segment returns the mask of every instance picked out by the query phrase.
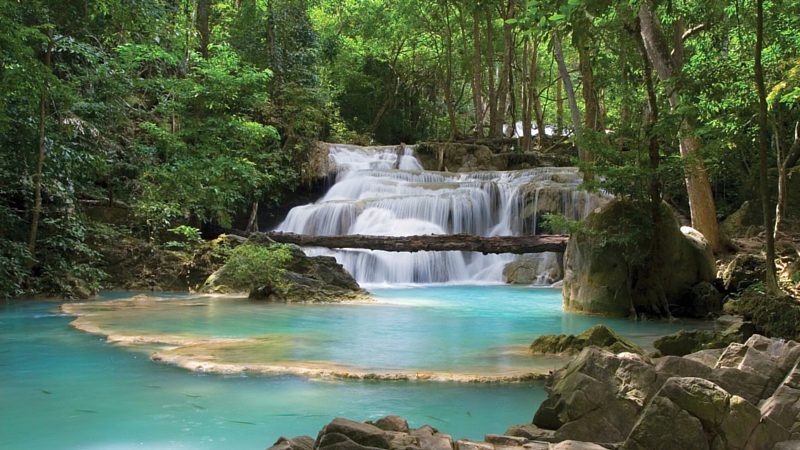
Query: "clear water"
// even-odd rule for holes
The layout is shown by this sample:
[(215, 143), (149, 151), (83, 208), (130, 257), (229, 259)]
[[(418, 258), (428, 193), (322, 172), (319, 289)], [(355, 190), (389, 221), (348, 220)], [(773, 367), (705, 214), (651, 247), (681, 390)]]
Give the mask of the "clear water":
[[(266, 448), (281, 435), (313, 434), (336, 415), (365, 420), (396, 413), (409, 419), (413, 427), (428, 423), (457, 437), (481, 438), (486, 433), (502, 433), (509, 424), (529, 421), (544, 395), (541, 383), (491, 384), (420, 382), (372, 382), (304, 379), (296, 377), (231, 377), (198, 374), (151, 362), (145, 353), (108, 345), (103, 338), (76, 331), (68, 325), (72, 318), (54, 312), (57, 303), (33, 302), (0, 303), (0, 436), (0, 449), (246, 448)], [(168, 309), (135, 317), (121, 317), (118, 326), (138, 331), (169, 332), (226, 336), (245, 336), (278, 333), (300, 337), (308, 333), (315, 344), (296, 354), (297, 359), (309, 357), (380, 367), (458, 367), (476, 360), (486, 371), (521, 362), (514, 358), (493, 358), (494, 349), (529, 343), (538, 333), (579, 332), (602, 319), (561, 313), (558, 291), (502, 287), (449, 287), (376, 290), (380, 302), (369, 305), (263, 305), (244, 301), (210, 302), (202, 306)], [(643, 342), (681, 327), (675, 324), (603, 320), (625, 334)]]

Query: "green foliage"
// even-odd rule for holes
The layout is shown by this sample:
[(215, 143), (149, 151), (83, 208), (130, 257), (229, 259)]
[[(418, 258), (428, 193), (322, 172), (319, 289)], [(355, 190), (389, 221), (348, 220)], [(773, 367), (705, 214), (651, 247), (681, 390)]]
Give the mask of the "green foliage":
[(543, 230), (555, 234), (571, 234), (585, 231), (584, 222), (570, 219), (562, 215), (552, 214), (544, 214), (542, 217), (542, 221), (541, 226)]
[(165, 243), (165, 247), (174, 249), (187, 250), (202, 242), (201, 231), (197, 228), (186, 225), (181, 225), (168, 230), (169, 231), (182, 240), (178, 241), (169, 241)]
[(226, 284), (235, 289), (244, 289), (251, 290), (266, 285), (278, 290), (286, 289), (286, 283), (281, 276), (286, 270), (286, 266), (292, 259), (290, 248), (287, 244), (276, 244), (269, 246), (254, 244), (243, 244), (233, 249), (224, 267), (225, 279)]

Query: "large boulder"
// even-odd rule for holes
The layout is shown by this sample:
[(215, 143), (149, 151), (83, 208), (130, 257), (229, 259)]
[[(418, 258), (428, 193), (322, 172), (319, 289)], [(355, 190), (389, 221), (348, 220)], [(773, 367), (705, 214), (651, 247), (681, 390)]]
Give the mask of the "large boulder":
[(587, 347), (592, 346), (598, 347), (615, 353), (628, 352), (643, 354), (643, 350), (637, 345), (616, 333), (604, 325), (600, 324), (592, 327), (577, 335), (544, 335), (539, 337), (531, 344), (530, 349), (533, 354), (557, 354), (568, 355), (577, 353)]
[(675, 377), (668, 380), (648, 406), (622, 446), (622, 450), (632, 450), (661, 448), (702, 449), (769, 449), (776, 443), (789, 438), (788, 431), (769, 418), (762, 415), (758, 408), (740, 397), (733, 396), (712, 382), (701, 378), (687, 377)]
[(556, 430), (553, 437), (558, 441), (569, 439), (605, 443), (623, 441), (632, 428), (639, 412), (659, 387), (654, 382), (658, 377), (650, 361), (639, 355), (628, 353), (618, 355), (593, 347), (585, 349), (565, 367), (556, 371), (547, 387), (549, 395), (534, 415), (533, 424), (541, 428)]
[[(565, 310), (625, 317), (635, 311), (636, 295), (630, 285), (632, 262), (643, 258), (642, 254), (630, 254), (648, 246), (641, 236), (643, 226), (628, 216), (642, 213), (630, 202), (616, 200), (589, 216), (586, 221), (586, 231), (573, 234), (568, 243), (565, 255), (565, 268), (563, 292)], [(715, 277), (715, 261), (707, 243), (697, 231), (687, 227), (680, 228), (670, 208), (663, 206), (664, 231), (661, 236), (661, 254), (655, 256), (660, 262), (658, 272), (651, 274), (651, 279), (659, 281), (661, 292), (672, 310), (692, 310), (696, 308), (695, 301), (690, 295), (694, 286), (701, 282), (712, 282)], [(625, 246), (619, 242), (626, 236), (633, 236), (641, 245)], [(610, 232), (614, 240), (606, 238)]]

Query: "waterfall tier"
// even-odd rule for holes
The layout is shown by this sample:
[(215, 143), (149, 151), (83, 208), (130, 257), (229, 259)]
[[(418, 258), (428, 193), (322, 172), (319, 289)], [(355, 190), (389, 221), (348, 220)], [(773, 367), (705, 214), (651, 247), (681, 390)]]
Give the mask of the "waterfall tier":
[[(416, 158), (412, 146), (372, 147), (331, 144), (329, 157), (335, 172), (335, 182), (319, 202), (293, 208), (276, 230), (309, 235), (338, 235), (357, 234), (379, 236), (403, 236), (437, 234), (468, 234), (484, 236), (513, 236), (538, 234), (542, 213), (560, 214), (572, 219), (582, 219), (605, 200), (601, 196), (577, 190), (582, 178), (576, 167), (545, 167), (515, 171), (455, 173), (424, 171)], [(435, 252), (397, 253), (357, 249), (334, 251), (323, 249), (306, 249), (307, 253), (333, 255), (360, 283), (379, 284), (502, 282), (504, 267), (516, 258), (512, 255), (484, 255), (472, 252)], [(537, 279), (540, 284), (557, 281), (547, 274), (555, 273), (546, 267), (558, 263), (552, 255), (543, 254), (531, 257), (542, 258), (542, 276)]]

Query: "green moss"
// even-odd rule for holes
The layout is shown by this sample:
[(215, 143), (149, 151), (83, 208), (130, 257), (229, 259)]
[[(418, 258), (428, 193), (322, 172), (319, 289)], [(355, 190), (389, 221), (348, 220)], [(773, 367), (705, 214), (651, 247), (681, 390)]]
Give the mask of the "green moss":
[(756, 331), (768, 337), (800, 340), (800, 303), (792, 297), (775, 297), (769, 296), (759, 289), (760, 283), (748, 288), (739, 296), (726, 303), (725, 310), (731, 313), (742, 315), (746, 319), (752, 321)]
[(635, 344), (619, 335), (604, 325), (597, 325), (586, 330), (578, 335), (544, 335), (539, 337), (531, 344), (530, 349), (533, 354), (574, 354), (579, 352), (584, 348), (590, 346), (596, 346), (615, 353), (628, 352), (643, 354), (643, 350)]

